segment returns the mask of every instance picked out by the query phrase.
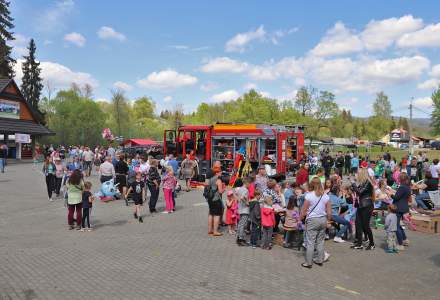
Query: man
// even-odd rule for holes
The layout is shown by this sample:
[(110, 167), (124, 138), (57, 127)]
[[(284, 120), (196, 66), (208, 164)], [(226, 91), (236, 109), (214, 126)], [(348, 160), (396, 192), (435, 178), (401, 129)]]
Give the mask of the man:
[(99, 170), (101, 184), (115, 177), (115, 169), (113, 163), (112, 165), (112, 160), (111, 156), (106, 156), (105, 162), (101, 164)]
[(94, 156), (94, 153), (88, 148), (90, 147), (85, 147), (84, 151), (82, 155), (84, 164), (83, 165), (83, 169), (85, 173), (86, 178), (87, 177), (91, 176), (92, 165), (92, 161)]
[(325, 171), (325, 177), (328, 179), (330, 176), (331, 170), (334, 164), (334, 160), (329, 154), (325, 154), (325, 155), (322, 160), (322, 165)]
[(112, 163), (115, 159), (116, 154), (116, 150), (114, 149), (112, 145), (110, 145), (107, 150), (107, 155), (111, 157), (111, 158)]
[(345, 166), (344, 164), (345, 170), (345, 174), (348, 175), (350, 174), (351, 164), (351, 160), (352, 156), (351, 156), (349, 151), (347, 151), (344, 158)]
[(167, 164), (168, 166), (172, 168), (175, 175), (178, 174), (178, 168), (179, 168), (177, 160), (175, 159), (173, 154), (170, 154), (169, 157)]
[(336, 161), (335, 163), (338, 173), (338, 174), (342, 179), (343, 173), (343, 169), (345, 164), (344, 157), (342, 153), (342, 151), (339, 151), (337, 155)]
[(4, 173), (6, 164), (7, 152), (7, 146), (5, 144), (1, 144), (3, 145), (0, 145), (0, 165), (1, 173)]
[(261, 166), (258, 167), (258, 172), (256, 176), (255, 183), (255, 188), (258, 189), (263, 192), (264, 191), (267, 189), (267, 185), (268, 179), (266, 172), (265, 167), (261, 165)]

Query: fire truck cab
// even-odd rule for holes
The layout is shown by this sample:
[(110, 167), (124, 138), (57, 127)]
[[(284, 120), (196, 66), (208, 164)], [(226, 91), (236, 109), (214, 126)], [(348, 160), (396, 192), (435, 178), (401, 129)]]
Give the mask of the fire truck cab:
[(278, 125), (256, 124), (226, 123), (218, 123), (213, 125), (189, 125), (181, 126), (176, 130), (164, 130), (164, 155), (174, 154), (180, 162), (188, 153), (199, 161), (199, 174), (204, 176), (215, 161), (221, 161), (223, 171), (234, 174), (246, 167), (247, 172), (256, 171), (259, 166), (263, 165), (270, 175), (281, 174), (286, 175), (297, 162), (301, 160), (304, 153), (304, 125)]

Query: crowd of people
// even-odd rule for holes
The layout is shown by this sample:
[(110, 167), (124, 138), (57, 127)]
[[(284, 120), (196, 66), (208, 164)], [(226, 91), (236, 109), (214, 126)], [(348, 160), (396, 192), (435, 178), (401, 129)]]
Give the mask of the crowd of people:
[[(116, 149), (111, 146), (105, 148), (98, 146), (93, 151), (87, 146), (74, 146), (66, 149), (62, 146), (56, 148), (50, 146), (44, 148), (44, 159), (42, 171), (45, 177), (46, 184), (49, 201), (53, 201), (55, 197), (64, 199), (68, 208), (68, 221), (69, 229), (74, 229), (74, 217), (76, 213), (76, 229), (90, 232), (90, 214), (95, 196), (90, 192), (92, 184), (87, 179), (95, 171), (101, 184), (112, 180), (119, 191), (118, 197), (127, 201), (131, 200), (134, 204), (133, 216), (142, 224), (144, 215), (142, 207), (147, 198), (147, 190), (149, 194), (148, 206), (150, 214), (157, 213), (156, 205), (162, 188), (166, 205), (163, 213), (172, 214), (176, 209), (175, 201), (176, 197), (176, 191), (180, 189), (176, 175), (180, 170), (178, 161), (171, 155), (159, 161), (149, 154), (142, 155), (137, 153), (129, 155), (120, 149)], [(187, 180), (187, 191), (191, 190), (189, 180), (196, 172), (194, 159), (188, 156), (182, 163), (182, 178)]]
[(341, 243), (352, 241), (351, 248), (355, 250), (374, 250), (376, 245), (371, 226), (373, 215), (382, 210), (386, 216), (383, 221), (386, 233), (387, 253), (397, 253), (409, 246), (403, 223), (410, 219), (410, 214), (416, 211), (435, 209), (428, 193), (438, 190), (440, 165), (437, 159), (430, 162), (424, 152), (404, 157), (399, 161), (385, 153), (373, 160), (350, 151), (345, 154), (338, 152), (334, 157), (324, 151), (318, 155), (313, 152), (305, 155), (294, 181), (279, 182), (267, 176), (264, 166), (259, 167), (257, 173), (236, 181), (234, 188), (227, 188), (227, 181), (223, 178), (220, 161), (214, 164), (212, 174), (204, 193), (209, 205), (208, 234), (214, 236), (222, 236), (220, 224), (224, 223), (228, 226), (227, 233), (236, 236), (236, 243), (240, 246), (260, 247), (267, 250), (272, 249), (273, 237), (277, 232), (283, 234), (283, 246), (287, 248), (305, 248), (305, 262), (301, 265), (306, 268), (311, 268), (313, 264), (322, 265), (330, 255), (324, 250), (325, 240), (332, 236), (334, 242)]

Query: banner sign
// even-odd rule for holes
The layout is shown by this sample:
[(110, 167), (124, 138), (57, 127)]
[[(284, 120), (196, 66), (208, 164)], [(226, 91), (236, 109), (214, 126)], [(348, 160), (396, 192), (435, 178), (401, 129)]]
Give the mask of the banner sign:
[(30, 135), (26, 134), (24, 134), (16, 133), (15, 136), (15, 142), (17, 143), (21, 143), (23, 144), (27, 143), (31, 143), (31, 139)]
[(18, 102), (11, 101), (0, 99), (0, 117), (7, 118), (19, 119), (20, 117), (20, 103)]

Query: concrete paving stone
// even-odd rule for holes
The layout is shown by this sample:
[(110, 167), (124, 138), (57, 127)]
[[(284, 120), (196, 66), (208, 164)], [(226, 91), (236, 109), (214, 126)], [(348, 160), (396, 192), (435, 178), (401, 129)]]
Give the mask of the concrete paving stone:
[[(336, 244), (330, 241), (326, 243), (326, 250), (332, 254), (330, 261), (321, 268), (316, 266), (310, 270), (304, 270), (300, 265), (303, 261), (303, 253), (275, 246), (271, 251), (235, 246), (235, 237), (227, 235), (217, 238), (207, 236), (207, 207), (200, 191), (180, 193), (177, 199), (177, 212), (173, 214), (159, 214), (151, 217), (144, 206), (144, 224), (139, 224), (132, 216), (132, 206), (126, 207), (124, 202), (96, 203), (92, 211), (93, 232), (67, 231), (67, 218), (63, 200), (48, 201), (43, 176), (28, 164), (16, 164), (9, 166), (6, 174), (0, 174), (0, 299), (180, 299), (397, 299), (440, 299), (440, 236), (408, 232), (412, 244), (406, 251), (396, 255), (388, 255), (379, 247), (371, 252), (350, 250), (348, 244)], [(374, 231), (378, 246), (384, 244), (384, 231)], [(96, 191), (99, 185), (96, 174), (90, 178)], [(162, 195), (158, 203), (159, 211), (165, 209)]]

